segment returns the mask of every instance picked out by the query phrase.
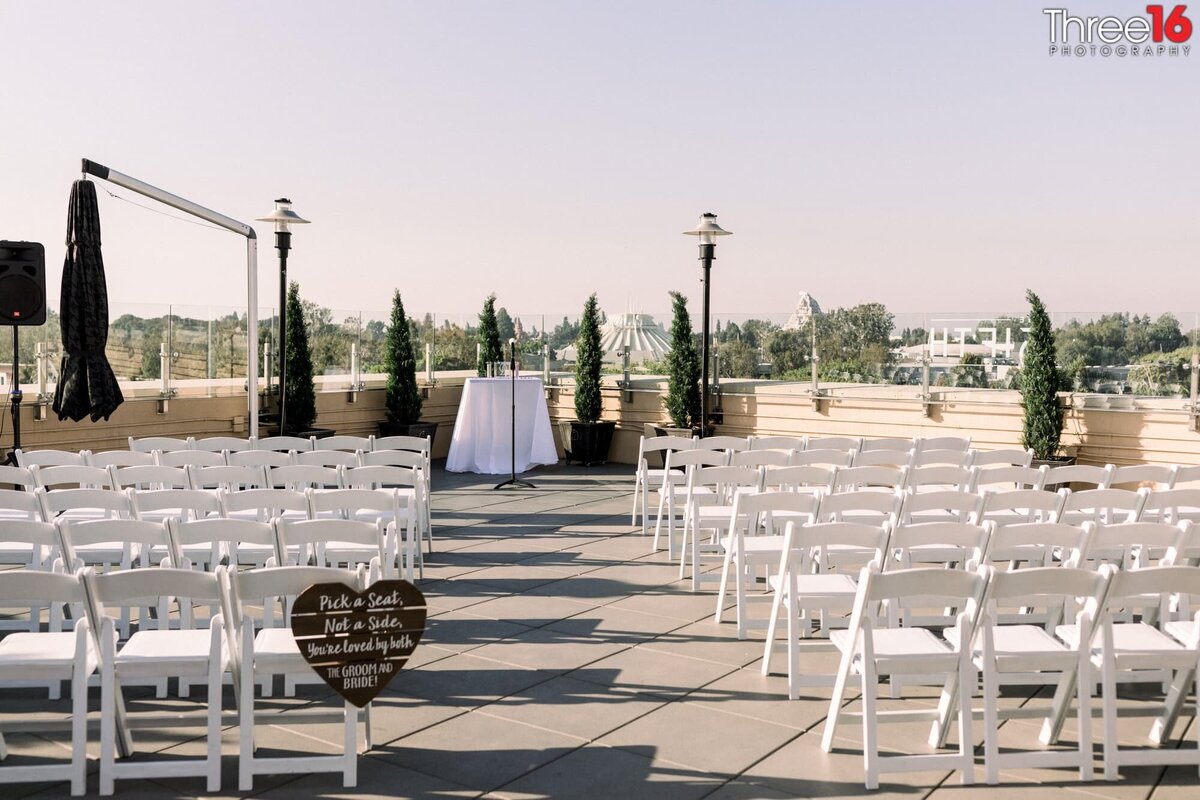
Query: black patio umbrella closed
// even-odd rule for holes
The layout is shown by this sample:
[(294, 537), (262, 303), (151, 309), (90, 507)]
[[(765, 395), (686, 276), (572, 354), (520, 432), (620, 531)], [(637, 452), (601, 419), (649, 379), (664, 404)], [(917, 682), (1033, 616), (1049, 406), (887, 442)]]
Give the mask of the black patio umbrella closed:
[(87, 180), (75, 180), (71, 193), (66, 243), (67, 249), (62, 279), (60, 311), (64, 352), (53, 407), (60, 420), (69, 418), (77, 422), (89, 415), (94, 423), (103, 417), (106, 421), (124, 399), (105, 353), (109, 325), (106, 283), (101, 250), (100, 224), (95, 186)]

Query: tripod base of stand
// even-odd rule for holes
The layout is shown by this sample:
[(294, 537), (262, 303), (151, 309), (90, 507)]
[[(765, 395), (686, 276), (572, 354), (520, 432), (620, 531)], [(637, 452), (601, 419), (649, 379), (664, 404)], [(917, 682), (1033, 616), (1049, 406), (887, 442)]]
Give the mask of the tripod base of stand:
[(498, 490), (509, 487), (518, 488), (526, 488), (530, 489), (537, 488), (533, 484), (517, 478), (514, 474), (511, 478), (493, 487), (493, 490)]

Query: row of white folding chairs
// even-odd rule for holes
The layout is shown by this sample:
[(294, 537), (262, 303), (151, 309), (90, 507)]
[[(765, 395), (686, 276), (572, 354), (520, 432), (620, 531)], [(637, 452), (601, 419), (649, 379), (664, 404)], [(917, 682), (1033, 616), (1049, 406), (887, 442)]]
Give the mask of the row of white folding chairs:
[[(128, 568), (139, 562), (146, 564), (165, 555), (174, 557), (176, 551), (165, 542), (152, 541), (139, 543), (135, 535), (149, 535), (147, 525), (184, 524), (213, 521), (219, 523), (199, 528), (232, 542), (241, 530), (251, 537), (242, 551), (201, 547), (189, 540), (180, 554), (203, 566), (229, 557), (262, 565), (267, 557), (279, 554), (252, 537), (254, 530), (239, 523), (265, 524), (277, 519), (298, 520), (346, 519), (376, 523), (385, 534), (384, 570), (389, 576), (398, 569), (409, 581), (422, 566), (418, 506), (399, 490), (365, 486), (327, 490), (257, 489), (204, 491), (193, 489), (128, 489), (121, 491), (93, 489), (37, 490), (32, 496), (9, 491), (9, 497), (33, 500), (13, 510), (24, 517), (0, 518), (0, 563), (37, 569), (49, 567), (58, 553), (67, 553), (67, 563), (72, 565), (72, 550), (61, 550), (56, 543), (38, 543), (36, 535), (19, 536), (23, 524), (57, 523), (60, 527), (92, 521), (111, 522), (111, 538), (90, 540), (83, 550), (89, 564), (107, 564)], [(328, 547), (332, 556), (354, 548)], [(116, 535), (125, 530), (132, 538)], [(135, 524), (121, 527), (121, 521)], [(252, 554), (246, 548), (259, 548)]]
[[(1200, 599), (1200, 567), (1167, 565), (1121, 571), (1108, 563), (1093, 571), (1070, 565), (1001, 572), (986, 564), (966, 571), (931, 568), (883, 571), (881, 559), (861, 568), (851, 603), (849, 628), (830, 634), (841, 656), (822, 740), (822, 749), (831, 750), (839, 723), (851, 716), (862, 718), (865, 787), (877, 789), (881, 772), (960, 769), (964, 785), (974, 781), (973, 727), (976, 674), (983, 673), (984, 762), (988, 783), (998, 783), (1001, 767), (1075, 767), (1081, 780), (1093, 779), (1090, 702), (1097, 678), (1101, 686), (1104, 775), (1114, 781), (1123, 765), (1174, 764), (1200, 765), (1200, 748), (1157, 748), (1171, 733), (1200, 661), (1200, 614), (1187, 620), (1126, 620), (1128, 608), (1165, 608), (1173, 598)], [(1012, 752), (999, 752), (999, 720), (1029, 713), (999, 708), (999, 687), (1006, 682), (1055, 686), (1055, 696), (1040, 733), (1042, 743), (1055, 743), (1075, 694), (1079, 734), (1075, 750), (1015, 749), (1012, 739), (1005, 743)], [(1121, 683), (1160, 683), (1165, 670), (1170, 684), (1144, 749), (1122, 748), (1118, 740), (1116, 686)], [(956, 710), (959, 743), (955, 753), (880, 756), (878, 723), (931, 719), (930, 746), (943, 748)], [(942, 675), (942, 692), (937, 708), (887, 714), (877, 711), (879, 678), (886, 675), (894, 680), (907, 675), (922, 681)], [(998, 624), (997, 606), (1071, 608), (1082, 599), (1078, 613), (1051, 627)], [(957, 610), (953, 625), (933, 628), (909, 624), (886, 609), (935, 606)], [(854, 714), (844, 707), (847, 688), (857, 675), (862, 689), (862, 713)]]
[[(224, 448), (219, 450), (195, 449), (141, 451), (121, 450), (100, 452), (43, 450), (24, 453), (18, 450), (19, 466), (24, 468), (86, 466), (99, 468), (154, 465), (173, 466), (252, 465), (271, 466), (294, 465), (331, 466), (351, 466), (395, 462), (402, 465), (410, 465), (429, 471), (428, 451), (399, 448), (385, 450), (360, 448), (356, 450), (328, 449), (307, 450), (239, 449)], [(4, 477), (0, 475), (0, 482), (15, 482)], [(11, 473), (14, 479), (20, 473)]]
[[(100, 670), (100, 794), (112, 795), (116, 779), (205, 776), (207, 792), (221, 789), (222, 688), (226, 672), (232, 677), (238, 706), (236, 731), (240, 741), (239, 790), (252, 790), (254, 775), (287, 772), (340, 772), (346, 788), (356, 785), (359, 710), (347, 701), (339, 712), (288, 711), (287, 723), (342, 721), (343, 727), (342, 755), (262, 758), (255, 749), (255, 685), (281, 674), (286, 678), (313, 676), (287, 620), (290, 599), (314, 583), (341, 583), (354, 591), (366, 591), (378, 576), (361, 566), (355, 570), (305, 566), (275, 567), (242, 571), (222, 566), (209, 573), (165, 567), (100, 574), (84, 569), (74, 574), (17, 570), (0, 572), (0, 603), (83, 607), (84, 613), (72, 634), (34, 632), (13, 634), (0, 641), (0, 683), (24, 685), (33, 670), (43, 679), (68, 680), (72, 683), (71, 760), (66, 765), (0, 766), (0, 783), (69, 780), (72, 795), (83, 795), (86, 789), (88, 677)], [(135, 719), (126, 711), (120, 692), (121, 683), (171, 677), (208, 683), (207, 712), (202, 719), (150, 712)], [(204, 757), (189, 760), (140, 758), (135, 762), (118, 762), (115, 756), (134, 754), (131, 722), (142, 728), (157, 722), (166, 729), (199, 723), (207, 727)], [(149, 603), (160, 609), (157, 626), (145, 626), (119, 645), (111, 611)], [(220, 610), (209, 619), (209, 631), (169, 629), (165, 611), (173, 600), (189, 610), (193, 604), (216, 604)], [(278, 600), (286, 627), (267, 627), (274, 616), (266, 617), (259, 631), (248, 612), (250, 604), (272, 608)], [(370, 747), (369, 705), (366, 711), (366, 747)]]
[[(427, 474), (418, 466), (419, 455), (400, 451), (380, 451), (373, 453), (348, 454), (354, 459), (353, 465), (324, 466), (283, 463), (284, 454), (252, 452), (228, 454), (232, 456), (276, 456), (281, 458), (274, 464), (222, 464), (175, 466), (156, 465), (110, 466), (106, 469), (92, 466), (35, 466), (28, 468), (0, 467), (0, 482), (9, 480), (28, 489), (67, 487), (113, 489), (136, 488), (212, 490), (219, 488), (287, 488), (291, 489), (374, 488), (399, 485), (403, 494), (411, 495), (417, 507), (419, 528), (427, 545), (432, 549), (432, 532)], [(4, 514), (8, 492), (0, 490), (0, 517)]]
[(430, 448), (430, 437), (395, 436), (377, 437), (373, 435), (360, 436), (335, 435), (321, 438), (315, 437), (273, 436), (264, 438), (219, 436), (196, 438), (155, 437), (129, 438), (129, 450), (142, 452), (182, 450), (186, 449), (214, 451), (229, 450), (235, 451), (256, 450), (302, 451), (323, 450), (369, 451), (395, 449), (428, 452)]
[[(1021, 501), (1046, 520), (1081, 521), (1144, 521), (1200, 519), (1200, 489), (1094, 489), (1046, 491), (1041, 488), (1047, 484), (1049, 468), (996, 467), (987, 469), (950, 467), (852, 467), (843, 469), (816, 467), (769, 467), (703, 466), (696, 462), (704, 453), (669, 454), (669, 461), (688, 461), (686, 473), (670, 473), (661, 492), (655, 542), (657, 549), (663, 512), (668, 517), (668, 549), (673, 557), (674, 520), (680, 509), (684, 512), (685, 534), (692, 505), (731, 506), (733, 493), (746, 490), (815, 491), (834, 493), (858, 491), (897, 491), (923, 494), (950, 489), (983, 497), (986, 492), (1004, 495), (1023, 492), (988, 502), (988, 510), (1012, 510)], [(714, 510), (705, 513), (719, 517), (722, 512)], [(675, 482), (680, 478), (687, 479), (682, 487)]]

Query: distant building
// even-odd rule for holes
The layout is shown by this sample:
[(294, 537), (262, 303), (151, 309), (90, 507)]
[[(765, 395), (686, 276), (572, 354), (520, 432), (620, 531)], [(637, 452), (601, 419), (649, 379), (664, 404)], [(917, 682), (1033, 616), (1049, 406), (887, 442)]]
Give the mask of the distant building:
[[(670, 351), (670, 343), (668, 333), (651, 315), (628, 312), (609, 316), (601, 327), (601, 347), (604, 362), (621, 362), (621, 352), (629, 350), (631, 363), (639, 363), (644, 361), (665, 359)], [(561, 350), (561, 357), (568, 361), (574, 361), (576, 350), (573, 345)]]
[(783, 330), (792, 331), (799, 330), (805, 327), (810, 319), (815, 315), (820, 315), (822, 311), (817, 301), (806, 292), (801, 292), (795, 310), (783, 326)]

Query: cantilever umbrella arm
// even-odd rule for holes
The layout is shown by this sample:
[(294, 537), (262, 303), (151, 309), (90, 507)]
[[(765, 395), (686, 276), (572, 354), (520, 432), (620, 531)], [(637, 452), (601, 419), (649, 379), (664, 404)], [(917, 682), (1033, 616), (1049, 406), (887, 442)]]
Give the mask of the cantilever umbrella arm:
[(243, 236), (247, 239), (247, 321), (248, 399), (249, 435), (256, 438), (258, 434), (258, 373), (257, 238), (254, 229), (250, 226), (88, 159), (82, 159), (82, 169), (84, 173), (133, 191)]

